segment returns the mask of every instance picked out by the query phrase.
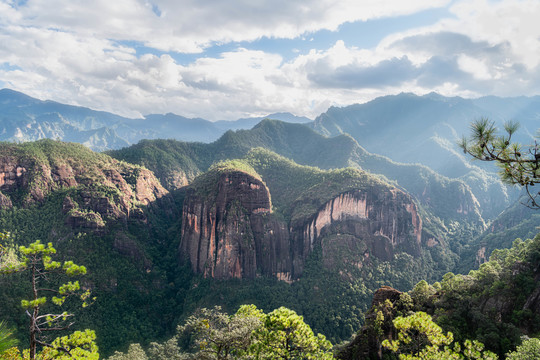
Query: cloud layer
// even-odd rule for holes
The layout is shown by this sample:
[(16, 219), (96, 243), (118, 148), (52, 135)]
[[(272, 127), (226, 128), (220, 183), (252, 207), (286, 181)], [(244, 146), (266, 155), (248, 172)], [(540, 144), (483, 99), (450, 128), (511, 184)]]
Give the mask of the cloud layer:
[[(540, 3), (536, 1), (503, 0), (491, 3), (487, 1), (360, 1), (226, 1), (168, 0), (145, 1), (127, 0), (86, 2), (75, 0), (8, 1), (0, 1), (0, 85), (22, 91), (33, 96), (105, 110), (128, 116), (170, 112), (213, 120), (255, 116), (281, 111), (314, 117), (331, 105), (342, 105), (366, 101), (380, 95), (409, 91), (420, 93), (436, 91), (446, 95), (477, 96), (490, 94), (507, 96), (539, 94), (540, 87), (540, 27), (536, 26), (540, 13)], [(399, 19), (432, 8), (445, 9), (446, 15), (432, 20), (431, 25), (388, 34), (375, 48), (353, 46), (339, 40), (328, 47), (299, 52), (292, 58), (283, 54), (293, 49), (279, 48), (280, 38), (308, 42), (323, 30), (332, 30), (339, 36), (342, 24), (381, 19)], [(262, 38), (271, 39), (277, 45), (271, 52), (254, 45)], [(184, 54), (195, 54), (190, 62), (180, 61)]]

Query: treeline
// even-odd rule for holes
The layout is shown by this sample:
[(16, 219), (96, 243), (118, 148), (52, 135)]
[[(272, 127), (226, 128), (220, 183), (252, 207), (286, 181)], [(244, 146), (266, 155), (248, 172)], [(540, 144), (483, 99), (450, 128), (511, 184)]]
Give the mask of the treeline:
[[(242, 305), (233, 315), (229, 315), (219, 307), (196, 309), (176, 330), (173, 336), (162, 342), (153, 342), (148, 345), (133, 343), (123, 352), (115, 352), (108, 360), (181, 359), (334, 359), (350, 360), (367, 358), (434, 359), (495, 359), (499, 357), (511, 359), (540, 358), (540, 339), (522, 337), (540, 332), (540, 315), (534, 307), (534, 299), (539, 290), (538, 282), (540, 257), (540, 234), (533, 239), (515, 241), (512, 249), (496, 250), (487, 263), (466, 275), (446, 274), (441, 281), (430, 284), (422, 280), (408, 292), (402, 292), (388, 287), (380, 289), (374, 296), (373, 305), (366, 315), (366, 322), (351, 341), (333, 346), (324, 335), (318, 334), (295, 311), (283, 307), (267, 312), (252, 305)], [(65, 261), (63, 266), (51, 258), (56, 252), (49, 243), (48, 247), (37, 242), (28, 247), (21, 247), (21, 257), (14, 256), (13, 247), (3, 235), (3, 245), (0, 249), (2, 261), (2, 272), (11, 275), (16, 272), (29, 270), (34, 254), (42, 254), (37, 264), (43, 267), (39, 272), (50, 272), (60, 269), (67, 275), (84, 275), (85, 267), (78, 267), (70, 261)], [(35, 354), (35, 359), (99, 359), (99, 352), (95, 342), (96, 334), (91, 330), (85, 329), (66, 336), (57, 337)], [(12, 346), (13, 336), (4, 324), (0, 324), (0, 359), (20, 360), (28, 358), (26, 351)], [(38, 310), (45, 306), (45, 298), (36, 297), (21, 302), (23, 308)], [(67, 297), (70, 292), (79, 290), (78, 282), (60, 286), (60, 295)], [(57, 300), (52, 301), (61, 306), (65, 300)], [(47, 321), (57, 321), (48, 314)]]
[[(341, 358), (348, 360), (366, 358), (377, 358), (378, 354), (386, 353), (390, 355), (390, 350), (383, 348), (384, 339), (396, 339), (403, 321), (396, 319), (424, 312), (432, 316), (434, 321), (446, 332), (451, 332), (454, 340), (463, 345), (469, 338), (484, 344), (485, 348), (502, 358), (513, 352), (522, 342), (525, 349), (537, 348), (529, 357), (509, 357), (513, 359), (540, 359), (540, 339), (528, 339), (527, 335), (535, 338), (540, 330), (540, 313), (537, 304), (540, 287), (538, 280), (540, 273), (538, 266), (540, 259), (540, 234), (533, 239), (523, 240), (517, 239), (511, 249), (495, 250), (489, 261), (481, 265), (479, 269), (471, 271), (466, 275), (447, 273), (441, 281), (430, 285), (425, 281), (419, 282), (410, 292), (402, 293), (396, 290), (376, 292), (374, 305), (366, 315), (366, 324), (351, 343), (341, 352)], [(417, 319), (418, 324), (424, 320)]]

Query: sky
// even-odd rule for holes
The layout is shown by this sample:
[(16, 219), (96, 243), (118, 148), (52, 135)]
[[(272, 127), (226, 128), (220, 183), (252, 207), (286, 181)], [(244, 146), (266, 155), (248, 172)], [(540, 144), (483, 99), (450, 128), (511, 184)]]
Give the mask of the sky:
[(228, 120), (286, 112), (314, 118), (332, 106), (344, 106), (368, 101), (380, 96), (409, 92), (421, 95), (432, 92), (447, 96), (476, 97), (488, 95), (513, 96), (540, 94), (540, 0), (407, 0), (48, 0), (0, 0), (0, 88), (10, 88), (40, 99), (87, 107), (134, 118), (153, 113), (169, 113), (212, 120)]

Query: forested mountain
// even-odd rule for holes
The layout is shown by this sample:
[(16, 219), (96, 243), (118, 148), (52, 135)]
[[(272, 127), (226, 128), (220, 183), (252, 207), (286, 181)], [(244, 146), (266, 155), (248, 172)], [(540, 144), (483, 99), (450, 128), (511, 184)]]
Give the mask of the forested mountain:
[[(472, 164), (457, 150), (456, 141), (463, 134), (468, 133), (468, 124), (473, 119), (486, 116), (500, 123), (504, 120), (519, 120), (523, 126), (516, 136), (520, 140), (529, 141), (536, 128), (540, 104), (538, 97), (504, 98), (489, 97), (471, 100), (460, 98), (448, 98), (434, 94), (419, 96), (408, 94), (378, 98), (370, 102), (341, 108), (332, 107), (309, 125), (309, 119), (285, 113), (272, 114), (267, 117), (293, 123), (305, 123), (324, 135), (334, 136), (348, 133), (364, 148), (374, 154), (380, 154), (400, 163), (421, 163), (443, 175), (464, 180), (469, 186), (482, 206), (482, 214), (485, 219), (492, 219), (518, 198), (517, 191), (504, 187), (493, 173), (494, 168), (477, 162)], [(85, 108), (38, 100), (8, 89), (2, 89), (0, 93), (1, 132), (0, 140), (15, 141), (29, 141), (48, 138), (82, 143), (95, 150), (117, 149), (144, 139), (173, 139), (191, 141), (211, 142), (217, 140), (226, 130), (249, 129), (264, 118), (253, 118), (212, 122), (202, 119), (191, 119), (174, 114), (158, 115), (148, 115), (141, 119), (130, 119), (104, 112), (95, 111)], [(314, 146), (308, 142), (293, 137), (301, 132), (297, 130), (287, 139), (271, 139), (276, 130), (282, 133), (291, 129), (259, 129), (267, 132), (264, 146), (284, 145), (295, 153), (295, 161), (305, 164), (318, 163), (314, 165), (325, 168), (342, 166), (350, 155), (339, 159), (339, 164), (332, 165), (328, 162), (338, 158), (334, 149), (330, 158), (315, 159), (324, 155), (324, 151), (313, 152)], [(356, 147), (341, 138), (336, 138), (338, 150)], [(254, 136), (234, 135), (243, 139)]]
[[(97, 302), (79, 319), (78, 326), (96, 328), (103, 355), (127, 342), (146, 342), (170, 334), (174, 325), (198, 307), (219, 304), (231, 311), (246, 302), (254, 303), (266, 311), (285, 305), (301, 313), (316, 331), (323, 332), (334, 342), (348, 338), (361, 324), (373, 291), (385, 283), (405, 290), (421, 279), (436, 280), (453, 268), (457, 259), (453, 244), (463, 244), (471, 233), (479, 232), (484, 223), (478, 211), (464, 212), (465, 204), (475, 209), (475, 203), (454, 202), (451, 216), (465, 225), (448, 233), (442, 218), (434, 215), (431, 208), (381, 178), (364, 171), (351, 169), (322, 170), (297, 164), (268, 150), (254, 149), (226, 140), (248, 132), (230, 132), (212, 146), (222, 144), (222, 153), (203, 148), (210, 145), (163, 141), (146, 141), (140, 144), (172, 144), (194, 153), (190, 158), (196, 174), (188, 188), (165, 190), (151, 172), (143, 167), (93, 152), (80, 145), (48, 140), (32, 143), (2, 145), (1, 228), (10, 233), (13, 244), (27, 244), (36, 239), (53, 242), (67, 256), (88, 267), (89, 276), (85, 283), (97, 296)], [(23, 298), (26, 287), (19, 278), (1, 278), (2, 317), (24, 328), (26, 318), (18, 313), (18, 299)], [(207, 169), (215, 158), (225, 157), (225, 151), (243, 153), (239, 160), (229, 161)], [(447, 186), (446, 191), (456, 191), (455, 197), (464, 196), (466, 187)], [(173, 159), (187, 159), (174, 152), (166, 151)], [(283, 123), (267, 121), (266, 125), (287, 126)]]
[(466, 175), (471, 169), (468, 159), (461, 154), (455, 144), (463, 135), (468, 134), (471, 121), (484, 117), (494, 121), (500, 128), (504, 121), (519, 121), (522, 127), (514, 137), (519, 141), (530, 144), (537, 129), (540, 118), (540, 96), (509, 98), (487, 97), (476, 99), (465, 99), (458, 97), (449, 98), (433, 93), (422, 96), (404, 93), (398, 95), (381, 97), (367, 103), (353, 105), (341, 108), (333, 107), (316, 118), (311, 126), (322, 134), (333, 136), (344, 133), (349, 134), (370, 152), (387, 156), (393, 160), (401, 162), (421, 163), (444, 175), (454, 178)]
[[(373, 299), (372, 307), (366, 315), (366, 324), (353, 340), (339, 352), (338, 358), (346, 360), (361, 359), (377, 359), (383, 351), (388, 358), (392, 353), (380, 345), (384, 338), (395, 338), (396, 330), (392, 321), (399, 316), (407, 316), (419, 311), (430, 313), (444, 330), (452, 332), (456, 341), (462, 343), (467, 339), (476, 339), (502, 358), (518, 344), (522, 341), (524, 335), (535, 336), (540, 329), (540, 293), (538, 260), (540, 255), (540, 235), (525, 241), (517, 239), (510, 249), (496, 250), (489, 261), (466, 275), (446, 274), (441, 281), (429, 285), (425, 282), (420, 282), (406, 294), (390, 288), (385, 288), (378, 290)], [(539, 354), (533, 349), (519, 358), (530, 355), (533, 359)]]
[[(78, 316), (76, 329), (91, 328), (96, 329), (102, 349), (106, 351), (128, 339), (156, 338), (170, 331), (177, 311), (176, 302), (164, 301), (174, 296), (183, 287), (173, 288), (176, 265), (175, 249), (179, 240), (174, 232), (168, 233), (179, 210), (174, 200), (150, 171), (141, 167), (118, 161), (106, 155), (93, 152), (80, 144), (66, 143), (50, 140), (43, 140), (38, 142), (18, 144), (0, 143), (0, 164), (0, 229), (11, 234), (6, 245), (27, 245), (39, 239), (45, 243), (52, 242), (63, 256), (86, 266), (89, 274), (83, 283), (84, 287), (92, 290), (97, 299), (94, 305)], [(21, 299), (27, 298), (30, 284), (18, 274), (0, 277), (0, 317), (18, 328), (20, 339), (27, 339), (22, 334), (27, 327), (27, 318), (20, 306)]]
[[(214, 143), (207, 144), (178, 142), (173, 140), (160, 140), (144, 141), (125, 149), (109, 152), (113, 157), (145, 166), (153, 171), (167, 188), (171, 190), (186, 185), (198, 174), (208, 169), (213, 162), (225, 159), (242, 157), (255, 147), (264, 147), (304, 165), (316, 166), (323, 169), (340, 168), (350, 166), (366, 170), (382, 176), (405, 190), (415, 198), (421, 208), (434, 215), (437, 220), (424, 225), (432, 229), (435, 238), (444, 242), (448, 234), (456, 234), (456, 239), (469, 237), (466, 243), (461, 240), (449, 241), (449, 246), (456, 255), (465, 251), (462, 261), (467, 264), (459, 267), (460, 271), (467, 271), (475, 264), (478, 251), (483, 247), (469, 242), (483, 231), (484, 222), (502, 211), (508, 200), (505, 196), (506, 190), (499, 181), (489, 184), (480, 173), (477, 187), (471, 191), (471, 182), (443, 177), (423, 165), (403, 164), (397, 163), (383, 156), (371, 154), (361, 147), (354, 139), (347, 135), (340, 135), (329, 139), (301, 125), (291, 124), (273, 120), (264, 120), (251, 130), (229, 131)], [(524, 236), (534, 230), (534, 225), (529, 225), (513, 235)], [(506, 224), (496, 230), (501, 232)], [(484, 257), (489, 258), (489, 250)]]
[[(501, 185), (497, 176), (493, 174), (494, 168), (477, 162), (472, 164), (457, 149), (455, 142), (461, 135), (468, 132), (468, 124), (473, 119), (486, 116), (500, 123), (504, 120), (519, 120), (522, 124), (522, 130), (517, 135), (519, 139), (526, 141), (530, 140), (538, 120), (539, 101), (537, 97), (529, 98), (501, 98), (489, 97), (472, 100), (457, 98), (448, 98), (434, 94), (423, 96), (402, 94), (395, 96), (382, 97), (367, 103), (341, 108), (332, 107), (309, 125), (309, 119), (285, 113), (272, 114), (267, 117), (291, 123), (305, 123), (324, 135), (350, 134), (364, 148), (374, 154), (380, 154), (400, 163), (420, 163), (450, 178), (459, 178), (467, 183), (481, 204), (484, 218), (492, 219), (517, 199), (518, 193)], [(21, 142), (48, 138), (82, 143), (97, 151), (121, 148), (144, 139), (173, 139), (189, 141), (213, 142), (228, 130), (249, 129), (258, 123), (263, 117), (213, 122), (202, 119), (191, 119), (175, 114), (158, 114), (148, 115), (141, 119), (129, 119), (112, 114), (54, 102), (38, 100), (8, 89), (2, 89), (0, 93), (0, 140)], [(287, 140), (287, 147), (294, 146), (295, 155), (304, 157), (312, 153), (311, 161), (321, 162), (328, 167), (330, 159), (312, 160), (318, 156), (324, 155), (323, 151), (309, 152), (314, 148), (309, 142), (297, 140), (296, 146)], [(339, 148), (351, 147), (338, 138)], [(299, 163), (310, 163), (295, 157)]]
[[(96, 151), (121, 148), (137, 142), (142, 139), (171, 138), (182, 140), (210, 142), (220, 137), (226, 130), (233, 129), (250, 128), (263, 118), (248, 118), (235, 121), (223, 121), (213, 122), (198, 118), (193, 119), (173, 114), (152, 114), (136, 119), (127, 118), (101, 111), (97, 111), (82, 107), (67, 105), (52, 101), (42, 101), (9, 89), (0, 89), (0, 140), (20, 142), (25, 141), (33, 141), (45, 138), (81, 143)], [(268, 116), (290, 122), (309, 122), (310, 119), (295, 116), (288, 113), (277, 113)]]
[[(518, 342), (517, 332), (535, 334), (538, 311), (537, 238), (501, 252), (494, 249), (509, 247), (516, 237), (531, 238), (537, 233), (538, 214), (512, 201), (518, 195), (502, 186), (494, 174), (465, 162), (453, 149), (438, 146), (455, 140), (445, 132), (445, 141), (419, 141), (467, 114), (484, 110), (500, 99), (450, 99), (432, 95), (421, 97), (404, 94), (349, 108), (332, 108), (312, 124), (319, 132), (301, 123), (306, 119), (280, 114), (291, 122), (264, 119), (248, 130), (228, 130), (218, 138), (212, 135), (256, 121), (245, 118), (233, 124), (214, 123), (173, 115), (152, 115), (136, 120), (30, 98), (5, 89), (0, 92), (5, 139), (22, 141), (38, 137), (92, 136), (79, 141), (103, 149), (166, 133), (182, 133), (191, 138), (204, 135), (209, 143), (143, 139), (136, 144), (99, 154), (82, 145), (54, 140), (0, 144), (0, 232), (9, 232), (11, 236), (0, 245), (6, 250), (38, 240), (53, 242), (63, 256), (89, 268), (82, 286), (95, 294), (96, 302), (77, 317), (77, 329), (95, 328), (102, 357), (131, 344), (170, 339), (176, 327), (198, 308), (219, 305), (230, 314), (247, 302), (268, 313), (284, 305), (298, 313), (315, 330), (335, 343), (347, 340), (361, 328), (375, 291), (383, 285), (393, 286), (392, 309), (386, 309), (385, 330), (392, 331), (391, 319), (418, 310), (429, 312), (441, 324), (465, 339), (480, 339), (492, 350), (503, 355)], [(29, 288), (26, 280), (16, 274), (9, 277), (0, 276), (0, 318), (17, 328), (22, 340), (27, 319), (19, 305)], [(443, 176), (423, 164), (397, 163), (395, 154), (407, 161), (424, 150), (444, 161), (448, 154), (460, 161)], [(524, 117), (524, 129), (535, 121), (535, 98), (506, 99), (509, 105), (494, 111), (502, 117), (515, 113)], [(349, 360), (372, 350), (363, 339), (381, 307), (367, 313), (366, 328), (338, 355)], [(414, 288), (406, 305), (401, 295), (423, 279), (434, 285)], [(418, 117), (428, 118), (439, 112), (447, 115), (443, 119), (415, 125)], [(401, 153), (399, 133), (417, 146)], [(492, 260), (468, 275), (448, 275), (444, 273), (466, 273), (487, 261), (493, 251)], [(386, 151), (387, 157), (369, 152), (376, 146)], [(403, 116), (393, 120), (397, 108)], [(148, 121), (155, 125), (150, 132), (146, 125)], [(433, 144), (445, 150), (437, 154)], [(467, 129), (455, 126), (456, 133)]]
[[(416, 196), (418, 200), (441, 216), (445, 212), (445, 216), (464, 216), (462, 211), (458, 210), (460, 206), (477, 221), (482, 221), (479, 215), (484, 204), (476, 203), (469, 188), (463, 181), (449, 179), (436, 173), (425, 166), (400, 164), (381, 156), (368, 153), (351, 136), (343, 135), (332, 138), (327, 138), (301, 125), (266, 119), (250, 130), (229, 131), (212, 144), (188, 143), (169, 140), (143, 141), (131, 147), (108, 153), (113, 157), (142, 165), (152, 170), (169, 189), (187, 184), (196, 175), (206, 170), (214, 161), (242, 157), (252, 148), (263, 147), (291, 159), (300, 164), (314, 166), (324, 169), (333, 169), (351, 166), (382, 175)], [(441, 199), (445, 192), (441, 189), (446, 189), (449, 199)], [(434, 191), (438, 196), (431, 196)], [(462, 198), (464, 203), (458, 203)]]

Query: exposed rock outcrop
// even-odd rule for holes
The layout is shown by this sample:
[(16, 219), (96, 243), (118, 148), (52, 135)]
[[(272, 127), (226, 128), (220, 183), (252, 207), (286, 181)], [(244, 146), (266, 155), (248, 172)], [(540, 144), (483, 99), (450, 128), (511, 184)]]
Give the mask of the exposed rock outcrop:
[(103, 231), (108, 220), (125, 221), (131, 217), (131, 213), (135, 211), (140, 219), (138, 208), (152, 206), (157, 200), (170, 205), (171, 201), (167, 191), (161, 185), (152, 172), (144, 168), (117, 161), (104, 155), (96, 154), (79, 145), (62, 143), (46, 140), (31, 145), (32, 150), (13, 144), (4, 144), (0, 161), (0, 208), (11, 208), (15, 202), (19, 206), (27, 206), (44, 201), (49, 194), (58, 189), (73, 189), (71, 196), (67, 195), (61, 208), (66, 216), (66, 223), (74, 228)]
[[(397, 310), (401, 310), (399, 302), (402, 292), (388, 286), (383, 286), (374, 293), (370, 310), (366, 314), (365, 324), (352, 340), (352, 341), (338, 351), (335, 358), (343, 360), (372, 359), (383, 359), (382, 339), (394, 339), (396, 336), (394, 327), (392, 325), (392, 321)], [(382, 312), (383, 316), (383, 321), (377, 323), (377, 312)]]
[[(315, 246), (321, 244), (323, 251), (323, 256), (327, 264), (345, 247), (352, 251), (349, 261), (361, 261), (364, 256), (371, 254), (382, 260), (388, 261), (392, 259), (396, 251), (404, 251), (415, 256), (419, 255), (422, 238), (422, 221), (417, 213), (416, 206), (407, 195), (396, 189), (381, 191), (377, 189), (349, 191), (341, 194), (324, 204), (322, 208), (309, 218), (298, 221), (293, 226), (293, 236), (303, 243), (302, 258), (306, 259)], [(299, 276), (302, 271), (301, 264), (295, 268), (295, 275)], [(359, 254), (356, 250), (365, 249)]]
[(392, 303), (396, 302), (400, 297), (402, 293), (402, 292), (388, 286), (383, 286), (380, 288), (374, 293), (371, 306), (373, 307), (376, 306), (383, 304), (388, 300)]
[[(289, 223), (273, 215), (269, 190), (260, 179), (241, 171), (224, 172), (215, 180), (216, 184), (212, 191), (202, 191), (195, 186), (188, 189), (185, 198), (182, 217), (182, 238), (180, 248), (181, 256), (190, 262), (194, 272), (218, 279), (243, 278), (253, 278), (260, 274), (286, 281), (294, 281), (301, 276), (307, 259), (316, 246), (322, 247), (325, 264), (331, 268), (344, 247), (348, 249), (345, 260), (362, 267), (362, 261), (372, 255), (382, 260), (391, 260), (395, 252), (404, 251), (414, 256), (419, 255), (422, 238), (422, 222), (410, 197), (398, 189), (387, 187), (382, 192), (380, 187), (364, 190), (346, 191), (323, 203), (321, 207), (313, 212), (294, 217), (294, 221)], [(298, 203), (292, 206), (305, 209)]]
[(9, 191), (19, 187), (26, 186), (28, 183), (28, 176), (26, 167), (13, 159), (9, 157), (2, 157), (0, 160), (0, 188), (4, 189), (7, 191)]
[[(268, 225), (262, 217), (271, 212), (270, 193), (263, 182), (244, 172), (236, 171), (222, 173), (217, 180), (215, 191), (208, 194), (200, 194), (194, 189), (189, 189), (183, 206), (182, 236), (181, 251), (190, 260), (193, 271), (218, 279), (239, 278), (252, 278), (256, 276), (257, 270), (257, 248), (263, 249), (265, 246), (259, 242), (265, 238), (265, 234), (271, 234), (274, 229)], [(270, 252), (280, 249), (266, 247)], [(257, 247), (255, 234), (257, 234), (258, 245)], [(282, 254), (276, 256), (281, 259)], [(266, 255), (272, 257), (271, 253)]]

